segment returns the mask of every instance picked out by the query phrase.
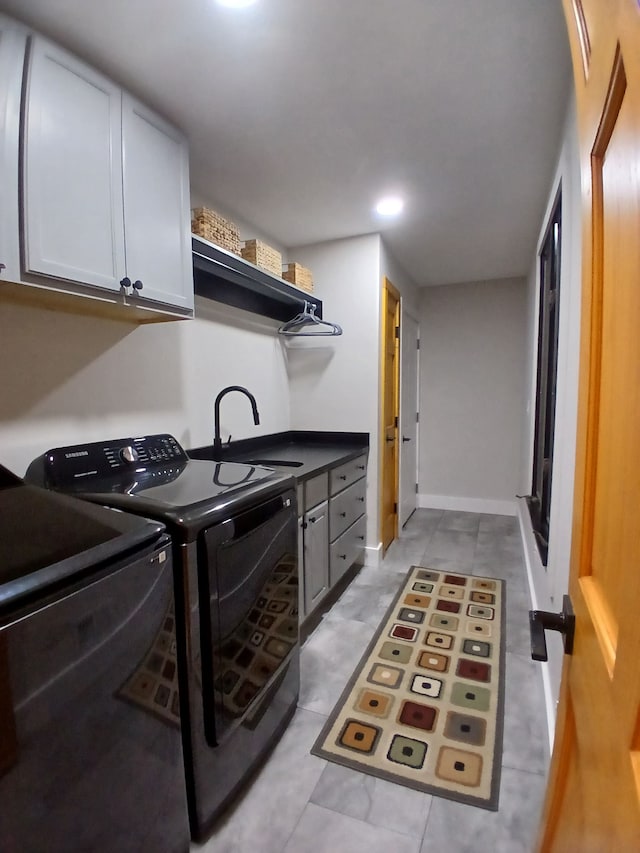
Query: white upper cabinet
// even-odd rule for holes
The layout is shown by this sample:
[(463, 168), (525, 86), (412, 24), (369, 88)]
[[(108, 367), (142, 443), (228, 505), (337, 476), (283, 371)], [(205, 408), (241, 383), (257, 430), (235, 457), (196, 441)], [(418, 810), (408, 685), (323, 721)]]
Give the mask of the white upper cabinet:
[[(193, 310), (193, 280), (191, 247), (188, 149), (186, 137), (98, 72), (50, 41), (33, 34), (29, 41), (23, 113), (23, 200), (24, 280), (54, 288), (62, 289), (61, 281), (99, 289), (105, 298), (142, 308), (177, 309), (183, 316)], [(81, 287), (83, 295), (93, 294)]]
[(0, 281), (18, 281), (20, 277), (18, 190), (19, 160), (19, 127), (22, 79), (26, 40), (26, 31), (0, 14)]
[(185, 137), (140, 103), (125, 93), (122, 104), (124, 209), (126, 269), (132, 284), (130, 291), (136, 298), (143, 297), (189, 309), (194, 308), (190, 217), (188, 149)]
[(125, 272), (125, 258), (122, 190), (121, 117), (121, 90), (108, 79), (57, 46), (39, 37), (32, 37), (29, 51), (23, 133), (24, 157), (23, 187), (25, 272), (43, 275), (118, 291)]

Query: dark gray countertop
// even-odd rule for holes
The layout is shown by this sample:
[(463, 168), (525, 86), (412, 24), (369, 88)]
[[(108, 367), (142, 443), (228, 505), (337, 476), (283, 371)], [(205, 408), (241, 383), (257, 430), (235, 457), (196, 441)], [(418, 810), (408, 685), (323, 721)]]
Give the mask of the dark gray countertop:
[[(190, 457), (200, 459), (213, 459), (217, 457), (221, 461), (259, 462), (275, 469), (289, 472), (299, 481), (303, 481), (368, 452), (369, 446), (369, 433), (322, 432), (308, 431), (289, 431), (225, 444), (215, 456), (212, 445), (186, 450)], [(302, 464), (291, 466), (277, 463), (296, 462)]]

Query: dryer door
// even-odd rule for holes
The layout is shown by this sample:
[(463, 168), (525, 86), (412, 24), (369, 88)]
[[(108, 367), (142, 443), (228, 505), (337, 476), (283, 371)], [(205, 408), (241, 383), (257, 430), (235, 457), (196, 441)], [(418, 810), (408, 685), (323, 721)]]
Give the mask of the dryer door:
[(246, 726), (256, 725), (292, 656), (298, 652), (298, 581), (296, 503), (295, 491), (291, 490), (235, 515), (222, 524), (206, 530), (200, 537), (198, 558), (200, 595), (202, 682), (205, 734), (209, 746), (218, 746), (241, 722)]

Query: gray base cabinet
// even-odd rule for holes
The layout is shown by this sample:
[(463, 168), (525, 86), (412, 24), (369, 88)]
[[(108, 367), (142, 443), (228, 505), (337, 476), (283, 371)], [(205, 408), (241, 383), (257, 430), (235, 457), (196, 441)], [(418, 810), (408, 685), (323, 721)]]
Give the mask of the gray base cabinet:
[(329, 568), (328, 539), (329, 523), (328, 502), (325, 501), (304, 514), (303, 530), (304, 544), (304, 576), (305, 598), (305, 613), (310, 613), (320, 602), (329, 590)]
[(299, 485), (298, 490), (299, 509), (304, 511), (300, 518), (300, 531), (299, 550), (301, 585), (304, 591), (300, 597), (300, 621), (311, 614), (355, 562), (362, 560), (366, 537), (366, 454), (356, 459), (314, 477)]

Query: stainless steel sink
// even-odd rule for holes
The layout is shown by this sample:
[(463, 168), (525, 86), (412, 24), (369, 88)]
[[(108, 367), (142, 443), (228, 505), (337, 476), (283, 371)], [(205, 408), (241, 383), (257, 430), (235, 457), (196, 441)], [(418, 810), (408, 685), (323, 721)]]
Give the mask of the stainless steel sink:
[(301, 467), (304, 462), (287, 460), (271, 459), (252, 459), (248, 460), (242, 460), (245, 464), (256, 465), (263, 465), (269, 467)]

